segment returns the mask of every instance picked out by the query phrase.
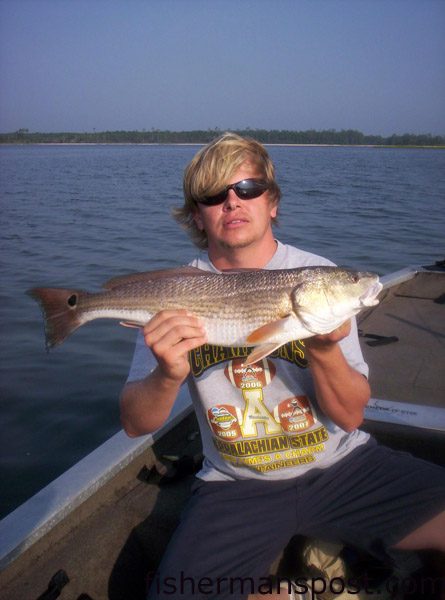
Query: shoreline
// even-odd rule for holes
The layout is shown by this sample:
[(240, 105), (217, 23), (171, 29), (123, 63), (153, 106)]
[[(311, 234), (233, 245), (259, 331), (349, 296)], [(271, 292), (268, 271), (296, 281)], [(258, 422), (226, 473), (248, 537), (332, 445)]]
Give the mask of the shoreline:
[[(0, 142), (0, 147), (5, 146), (204, 146), (207, 142)], [(445, 150), (445, 145), (399, 145), (377, 144), (332, 144), (310, 143), (263, 143), (264, 146), (271, 147), (297, 147), (338, 148), (374, 148), (397, 149), (428, 149)]]

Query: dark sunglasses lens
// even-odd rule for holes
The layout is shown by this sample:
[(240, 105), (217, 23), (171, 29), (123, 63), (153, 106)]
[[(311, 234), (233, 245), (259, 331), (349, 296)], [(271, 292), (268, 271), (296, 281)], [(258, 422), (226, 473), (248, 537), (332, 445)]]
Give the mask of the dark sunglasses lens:
[(244, 180), (235, 185), (234, 189), (238, 197), (242, 199), (253, 199), (260, 196), (267, 189), (267, 185), (263, 183), (252, 180)]
[(200, 201), (202, 203), (208, 206), (214, 206), (223, 203), (226, 199), (228, 195), (228, 189), (225, 189), (220, 193), (213, 196), (206, 197), (206, 198)]
[(251, 179), (247, 179), (231, 185), (218, 194), (204, 198), (199, 200), (199, 202), (208, 206), (214, 206), (223, 203), (227, 198), (229, 190), (233, 189), (238, 197), (242, 199), (253, 199), (260, 196), (262, 194), (268, 189), (267, 183), (263, 181), (259, 181)]

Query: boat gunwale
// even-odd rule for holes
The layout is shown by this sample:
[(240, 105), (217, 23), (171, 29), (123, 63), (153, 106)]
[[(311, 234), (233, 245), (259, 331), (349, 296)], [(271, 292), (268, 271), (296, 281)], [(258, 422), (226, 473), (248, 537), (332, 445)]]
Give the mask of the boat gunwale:
[(3, 518), (0, 522), (0, 572), (4, 571), (20, 556), (46, 535), (110, 481), (138, 457), (145, 452), (193, 411), (191, 400), (186, 387), (183, 386), (167, 422), (158, 430), (150, 434), (135, 438), (129, 438), (122, 429)]

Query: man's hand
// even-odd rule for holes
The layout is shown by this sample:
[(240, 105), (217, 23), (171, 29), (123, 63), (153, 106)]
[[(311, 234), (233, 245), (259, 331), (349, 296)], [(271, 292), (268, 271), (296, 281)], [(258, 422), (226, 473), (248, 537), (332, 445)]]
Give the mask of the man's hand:
[(156, 314), (142, 330), (146, 344), (150, 347), (158, 362), (160, 371), (164, 377), (177, 382), (184, 381), (190, 370), (188, 358), (188, 351), (198, 347), (206, 342), (206, 332), (197, 318), (185, 310), (165, 310)]
[(170, 414), (181, 385), (189, 373), (190, 369), (188, 358), (188, 352), (206, 342), (206, 335), (202, 326), (197, 318), (184, 310), (177, 311), (162, 311), (157, 314), (143, 327), (142, 331), (146, 344), (150, 347), (158, 362), (158, 366), (145, 378), (127, 383), (123, 389), (120, 401), (122, 425), (127, 434), (132, 437), (151, 432), (161, 427)]
[(337, 343), (348, 336), (351, 330), (351, 322), (352, 321), (348, 320), (339, 327), (331, 332), (327, 334), (317, 335), (312, 337), (305, 340), (305, 346), (309, 349), (313, 348), (322, 350), (323, 348), (327, 348), (333, 344)]

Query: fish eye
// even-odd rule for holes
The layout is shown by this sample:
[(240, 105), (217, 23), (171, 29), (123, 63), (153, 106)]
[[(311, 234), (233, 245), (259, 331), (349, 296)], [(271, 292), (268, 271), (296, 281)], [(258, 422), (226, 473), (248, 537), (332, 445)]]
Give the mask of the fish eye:
[(358, 283), (360, 279), (360, 278), (357, 274), (353, 274), (355, 275), (352, 275), (352, 279), (353, 283)]

